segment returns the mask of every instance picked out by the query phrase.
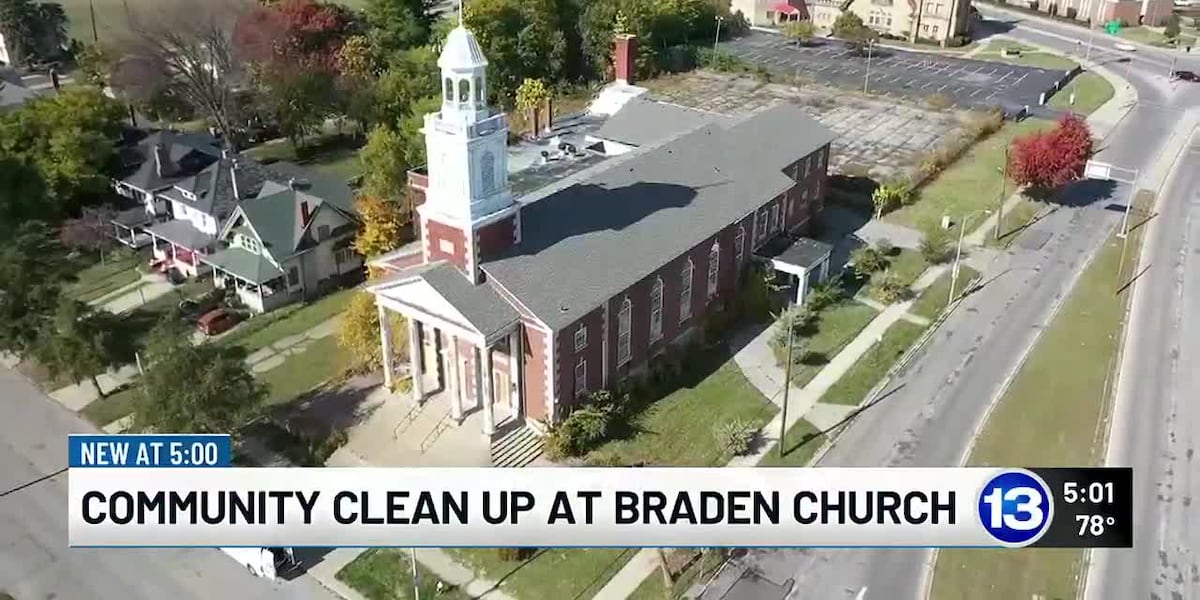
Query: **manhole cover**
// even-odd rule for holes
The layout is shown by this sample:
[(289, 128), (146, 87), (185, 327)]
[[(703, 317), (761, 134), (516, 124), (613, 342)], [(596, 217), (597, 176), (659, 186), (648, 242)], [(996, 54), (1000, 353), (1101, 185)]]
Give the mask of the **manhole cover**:
[(1041, 250), (1051, 237), (1051, 232), (1045, 231), (1032, 231), (1026, 233), (1019, 239), (1018, 244), (1021, 248), (1034, 251)]

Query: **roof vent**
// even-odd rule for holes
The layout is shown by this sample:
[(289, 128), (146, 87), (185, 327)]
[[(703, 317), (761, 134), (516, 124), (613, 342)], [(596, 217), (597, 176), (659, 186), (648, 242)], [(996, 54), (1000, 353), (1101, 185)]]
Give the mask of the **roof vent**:
[(560, 312), (564, 313), (569, 312), (569, 307), (565, 305), (560, 305)]
[(297, 178), (293, 177), (288, 180), (288, 187), (293, 190), (302, 190), (310, 188), (310, 183), (307, 179), (301, 178)]

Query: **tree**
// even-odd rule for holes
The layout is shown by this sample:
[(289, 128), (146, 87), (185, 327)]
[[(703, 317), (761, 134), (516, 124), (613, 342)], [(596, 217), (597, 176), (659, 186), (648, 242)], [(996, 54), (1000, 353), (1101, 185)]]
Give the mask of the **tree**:
[[(539, 116), (542, 108), (551, 96), (543, 81), (539, 79), (525, 79), (517, 90), (516, 103), (518, 109), (528, 113), (531, 130), (531, 135), (536, 136), (540, 133), (540, 121)], [(552, 115), (548, 115), (548, 119), (552, 119)]]
[(271, 74), (262, 79), (267, 108), (278, 122), (280, 131), (291, 143), (294, 148), (302, 145), (305, 138), (320, 131), (326, 117), (334, 112), (337, 99), (334, 80), (328, 73), (318, 70)]
[(126, 46), (114, 71), (112, 85), (132, 100), (148, 100), (161, 90), (167, 87), (211, 120), (216, 129), (224, 135), (224, 144), (231, 145), (236, 113), (233, 91), (243, 76), (242, 64), (234, 49), (232, 34), (235, 24), (250, 8), (249, 0), (208, 0), (204, 2), (193, 2), (189, 0), (164, 0), (153, 4), (159, 9), (152, 13), (131, 15), (131, 26), (134, 36)]
[(375, 82), (373, 92), (373, 111), (370, 117), (370, 124), (380, 123), (395, 127), (403, 119), (411, 114), (414, 102), (432, 95), (439, 95), (439, 77), (436, 62), (437, 57), (430, 48), (424, 47), (395, 53), (384, 71)]
[(430, 10), (434, 4), (429, 0), (368, 0), (364, 10), (367, 22), (371, 26), (370, 41), (373, 48), (382, 55), (389, 55), (395, 52), (423, 45), (429, 41), (431, 27), (433, 20)]
[(62, 296), (53, 319), (44, 323), (34, 354), (39, 362), (54, 375), (67, 375), (76, 383), (89, 378), (102, 398), (106, 394), (96, 377), (102, 372), (125, 363), (133, 357), (118, 344), (119, 326), (115, 315), (102, 311), (94, 311), (87, 304)]
[[(403, 138), (394, 128), (386, 125), (377, 125), (368, 136), (367, 142), (360, 154), (364, 169), (362, 192), (365, 198), (379, 198), (394, 202), (402, 199), (407, 185), (407, 174), (409, 166), (404, 157), (405, 145)], [(374, 200), (367, 200), (368, 204)]]
[(98, 252), (102, 262), (105, 257), (106, 253), (116, 245), (112, 222), (117, 212), (110, 208), (102, 207), (84, 207), (81, 217), (66, 221), (59, 230), (59, 238), (64, 246), (71, 249), (83, 250)]
[(1076, 114), (1067, 114), (1060, 119), (1054, 129), (1034, 133), (1014, 139), (1009, 154), (1008, 174), (1017, 184), (1027, 187), (1027, 194), (1038, 200), (1048, 200), (1054, 190), (1082, 177), (1086, 163), (1093, 151), (1093, 140), (1086, 122)]
[(311, 0), (280, 0), (259, 5), (240, 15), (234, 28), (233, 43), (241, 58), (254, 64), (260, 69), (314, 70), (318, 69), (330, 71), (336, 67), (338, 54), (343, 42), (352, 32), (352, 18), (340, 5), (322, 3)]
[(69, 278), (71, 268), (64, 249), (54, 241), (44, 222), (31, 221), (21, 224), (12, 239), (0, 245), (0, 350), (19, 355), (31, 354), (36, 348), (41, 334), (47, 328), (57, 312), (63, 283)]
[(363, 224), (354, 241), (354, 249), (360, 254), (366, 257), (374, 257), (399, 248), (407, 239), (406, 234), (410, 220), (410, 210), (406, 205), (399, 202), (368, 195), (360, 195), (356, 200), (355, 205)]
[(0, 243), (6, 242), (15, 232), (21, 223), (34, 220), (47, 220), (57, 216), (57, 211), (48, 198), (46, 187), (37, 169), (12, 156), (0, 151)]
[(465, 24), (475, 35), (489, 61), (489, 92), (504, 104), (510, 105), (519, 83), (526, 78), (540, 78), (552, 81), (562, 81), (566, 79), (569, 49), (561, 12), (565, 3), (560, 0), (475, 0), (464, 7)]
[(146, 355), (148, 364), (141, 382), (141, 394), (136, 405), (134, 426), (138, 429), (177, 433), (232, 433), (247, 424), (259, 411), (267, 390), (253, 376), (244, 362), (244, 353), (238, 347), (225, 347), (206, 343), (192, 344), (189, 331), (177, 314), (168, 314), (152, 329)]
[(109, 76), (113, 68), (113, 64), (111, 52), (107, 51), (102, 45), (94, 44), (82, 44), (76, 55), (76, 62), (84, 81), (99, 88), (104, 88), (107, 84)]
[(783, 26), (783, 34), (788, 38), (793, 40), (797, 46), (807, 45), (815, 35), (814, 27), (811, 20), (806, 20), (790, 22)]
[[(355, 294), (341, 317), (341, 326), (338, 333), (337, 343), (339, 347), (347, 352), (355, 369), (364, 372), (380, 369), (382, 365), (381, 331), (378, 311), (373, 294), (363, 291)], [(398, 358), (405, 359), (407, 355), (407, 322), (397, 313), (389, 311), (391, 342), (390, 346)]]
[(885, 213), (896, 207), (907, 203), (912, 191), (906, 182), (890, 182), (879, 186), (872, 192), (872, 201), (875, 208), (875, 218), (879, 218)]
[(37, 61), (47, 61), (58, 57), (68, 43), (67, 28), (68, 20), (61, 4), (54, 2), (35, 2), (31, 0), (0, 0), (0, 31), (9, 47), (13, 64), (22, 65)]
[(1177, 40), (1181, 31), (1181, 19), (1179, 15), (1173, 13), (1167, 17), (1164, 28), (1164, 35), (1171, 40)]
[(857, 51), (861, 51), (866, 46), (878, 38), (878, 33), (866, 26), (858, 15), (851, 11), (845, 11), (836, 19), (832, 28), (834, 36), (844, 41)]

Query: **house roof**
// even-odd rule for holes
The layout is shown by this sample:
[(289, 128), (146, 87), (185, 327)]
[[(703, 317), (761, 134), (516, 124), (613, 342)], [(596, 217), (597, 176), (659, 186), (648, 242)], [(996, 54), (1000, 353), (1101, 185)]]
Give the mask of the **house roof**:
[(774, 260), (797, 267), (809, 269), (821, 263), (832, 251), (832, 245), (822, 241), (801, 237), (777, 255), (770, 257)]
[(438, 67), (445, 70), (466, 70), (484, 67), (488, 66), (488, 61), (474, 35), (466, 28), (460, 24), (448, 34), (437, 62)]
[(135, 206), (117, 213), (110, 222), (127, 227), (136, 227), (145, 225), (151, 222), (153, 219), (143, 206)]
[(519, 314), (487, 283), (476, 285), (469, 281), (457, 267), (445, 261), (436, 261), (418, 265), (398, 272), (370, 286), (372, 291), (386, 295), (387, 288), (415, 280), (422, 280), (458, 310), (469, 323), (486, 338), (501, 333), (519, 320)]
[(244, 202), (240, 207), (242, 213), (266, 250), (279, 262), (301, 249), (307, 239), (305, 225), (302, 221), (299, 208), (300, 202), (308, 202), (312, 208), (312, 214), (321, 209), (321, 199), (294, 190), (287, 189), (279, 192)]
[(662, 142), (670, 138), (712, 122), (729, 123), (733, 120), (726, 116), (672, 104), (649, 100), (639, 97), (627, 102), (594, 133), (594, 137), (636, 146), (646, 146)]
[[(161, 130), (152, 133), (143, 138), (135, 145), (121, 148), (122, 162), (130, 167), (119, 177), (122, 182), (145, 191), (155, 191), (169, 186), (176, 182), (196, 174), (219, 158), (221, 154), (218, 141), (210, 135), (180, 132), (169, 130)], [(154, 150), (160, 144), (164, 146), (171, 164), (175, 169), (159, 176)]]
[(583, 180), (522, 198), (522, 240), (504, 254), (483, 263), (483, 270), (554, 330), (563, 327), (794, 185), (781, 169), (833, 141), (833, 133), (793, 104), (779, 104), (725, 128), (713, 122), (658, 146), (632, 152), (610, 162), (612, 166)]
[(36, 92), (21, 85), (0, 78), (0, 108), (16, 107), (24, 103), (37, 96)]
[(272, 175), (270, 180), (265, 183), (258, 195), (262, 196), (287, 189), (289, 181), (295, 181), (295, 188), (332, 204), (347, 214), (356, 215), (357, 211), (354, 204), (355, 193), (347, 181), (341, 178), (329, 176), (290, 162), (280, 161), (265, 166)]
[(283, 276), (283, 271), (261, 255), (253, 253), (239, 247), (231, 247), (209, 256), (202, 257), (203, 261), (223, 270), (230, 272), (238, 277), (255, 284), (261, 284)]
[[(192, 177), (177, 182), (174, 187), (161, 195), (213, 217), (220, 221), (230, 216), (240, 200), (257, 196), (264, 184), (271, 175), (270, 171), (260, 163), (244, 155), (230, 158), (222, 158), (214, 162)], [(182, 189), (194, 194), (195, 200), (188, 198), (177, 190)]]
[(194, 227), (190, 221), (175, 219), (155, 225), (147, 229), (152, 234), (180, 246), (194, 250), (208, 247), (215, 241), (214, 237)]

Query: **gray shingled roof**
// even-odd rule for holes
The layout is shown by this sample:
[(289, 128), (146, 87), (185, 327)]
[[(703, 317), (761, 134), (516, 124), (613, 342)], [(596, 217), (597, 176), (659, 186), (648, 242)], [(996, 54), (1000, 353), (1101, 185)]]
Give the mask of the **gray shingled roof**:
[(37, 96), (36, 92), (28, 88), (4, 80), (0, 80), (0, 108), (13, 108), (22, 104)]
[(628, 102), (591, 135), (598, 138), (640, 147), (658, 144), (668, 139), (710, 123), (729, 124), (732, 120), (727, 116), (667, 103), (653, 101), (639, 97)]
[[(127, 147), (123, 153), (123, 159), (136, 165), (133, 169), (120, 177), (121, 181), (144, 191), (155, 191), (169, 186), (176, 182), (195, 175), (220, 157), (220, 150), (218, 141), (210, 135), (162, 130), (150, 134), (141, 140), (134, 147)], [(175, 169), (160, 177), (154, 155), (154, 148), (161, 143), (167, 148), (170, 161)]]
[(781, 171), (785, 166), (833, 141), (833, 133), (793, 104), (780, 104), (726, 128), (710, 124), (654, 148), (633, 152), (613, 161), (612, 166), (580, 182), (522, 198), (522, 241), (505, 255), (485, 262), (482, 269), (554, 330), (565, 326), (793, 185)]
[(149, 227), (148, 231), (159, 237), (181, 246), (194, 250), (208, 247), (215, 241), (214, 237), (197, 229), (188, 220), (171, 220)]
[(385, 288), (392, 284), (415, 278), (421, 278), (462, 313), (472, 326), (486, 337), (502, 332), (518, 320), (519, 316), (508, 302), (501, 298), (495, 290), (487, 283), (475, 285), (455, 266), (444, 260), (413, 266), (370, 286), (376, 290)]
[[(301, 218), (300, 203), (304, 201), (308, 202), (314, 215), (321, 210), (332, 210), (346, 214), (332, 202), (326, 203), (323, 199), (305, 192), (285, 187), (281, 190), (243, 202), (240, 206), (242, 213), (268, 252), (280, 262), (312, 243), (311, 231), (307, 231)], [(273, 183), (267, 183), (270, 187), (264, 186), (264, 192), (275, 189)]]
[(821, 241), (801, 237), (777, 255), (769, 258), (791, 265), (808, 269), (818, 264), (832, 253), (832, 245)]
[(355, 193), (345, 179), (329, 176), (290, 162), (281, 161), (268, 164), (267, 168), (272, 174), (271, 180), (265, 185), (260, 195), (270, 193), (267, 188), (273, 188), (276, 192), (286, 188), (290, 180), (296, 180), (296, 188), (325, 202), (331, 203), (341, 210), (351, 215), (358, 214), (354, 205)]
[(218, 267), (254, 284), (261, 284), (282, 277), (284, 272), (261, 255), (253, 253), (239, 247), (231, 247), (216, 253), (210, 256), (202, 257), (203, 262)]
[[(242, 155), (236, 157), (219, 159), (194, 176), (176, 183), (174, 188), (160, 194), (165, 197), (184, 204), (196, 210), (215, 217), (220, 222), (229, 217), (240, 200), (257, 196), (264, 184), (272, 175), (265, 166), (246, 156)], [(177, 192), (176, 188), (181, 188), (190, 192), (197, 197), (194, 201)], [(233, 194), (236, 186), (237, 195)]]

